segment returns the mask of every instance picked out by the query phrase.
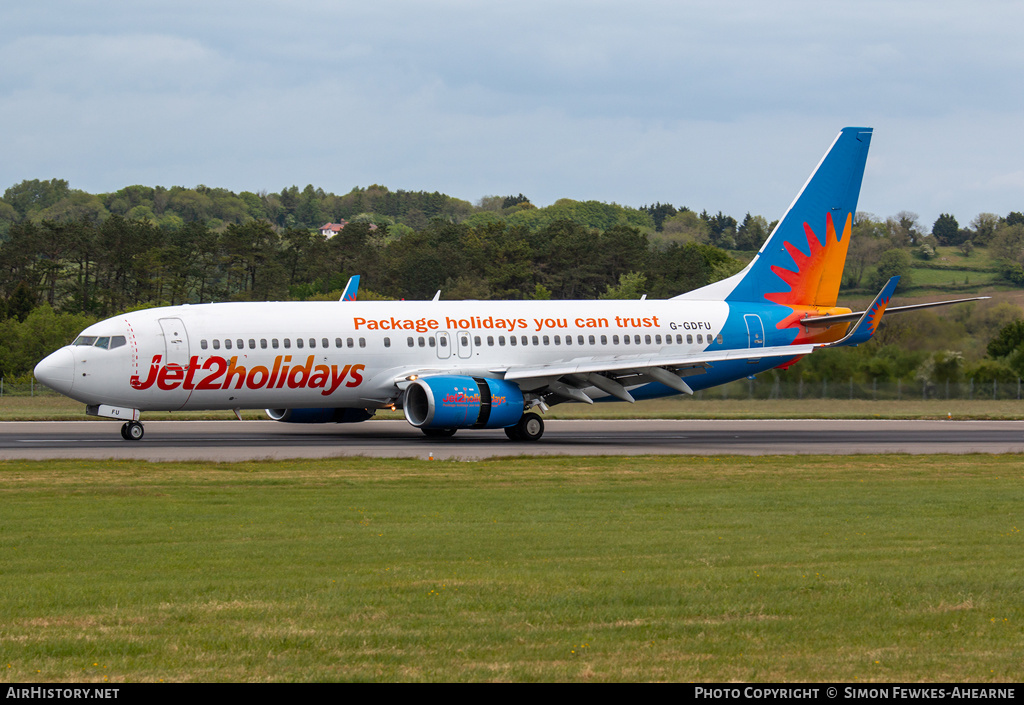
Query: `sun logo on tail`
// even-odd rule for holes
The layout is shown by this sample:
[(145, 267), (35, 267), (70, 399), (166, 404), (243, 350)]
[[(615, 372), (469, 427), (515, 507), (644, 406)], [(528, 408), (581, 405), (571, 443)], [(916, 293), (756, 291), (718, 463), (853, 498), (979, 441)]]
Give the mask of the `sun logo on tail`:
[(796, 265), (796, 271), (777, 265), (771, 265), (771, 271), (790, 287), (789, 291), (766, 293), (764, 299), (786, 306), (812, 306), (835, 307), (852, 230), (852, 213), (847, 215), (842, 237), (838, 237), (830, 212), (826, 217), (825, 242), (821, 242), (808, 223), (804, 222), (804, 230), (806, 234), (808, 254), (788, 241), (783, 241), (783, 246)]

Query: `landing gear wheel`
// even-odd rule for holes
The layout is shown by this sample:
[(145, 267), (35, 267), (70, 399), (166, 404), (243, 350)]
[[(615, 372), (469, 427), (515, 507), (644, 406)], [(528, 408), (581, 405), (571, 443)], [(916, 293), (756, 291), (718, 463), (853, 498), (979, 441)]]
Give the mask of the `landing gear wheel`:
[(517, 441), (522, 440), (519, 434), (518, 425), (506, 427), (505, 426), (504, 431), (506, 435), (510, 440)]
[(506, 429), (506, 434), (515, 440), (535, 442), (541, 438), (544, 432), (544, 424), (542, 419), (537, 413), (526, 413), (514, 427), (515, 437), (510, 433), (510, 429)]
[(434, 438), (446, 438), (454, 436), (457, 430), (456, 428), (423, 428), (422, 431), (426, 436)]
[(144, 433), (144, 429), (142, 424), (136, 421), (125, 422), (121, 428), (121, 432), (122, 438), (126, 440), (137, 441), (143, 438)]

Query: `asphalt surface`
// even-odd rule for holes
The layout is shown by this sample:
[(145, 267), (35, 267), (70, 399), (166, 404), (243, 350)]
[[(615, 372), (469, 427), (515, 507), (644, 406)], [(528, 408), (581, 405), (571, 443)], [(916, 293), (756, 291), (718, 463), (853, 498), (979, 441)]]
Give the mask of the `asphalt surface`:
[(430, 439), (404, 421), (371, 421), (360, 424), (295, 425), (264, 421), (147, 421), (142, 441), (125, 441), (120, 437), (118, 421), (0, 422), (0, 459), (48, 459), (53, 458), (235, 461), (253, 459), (315, 458), (349, 456), (475, 459), (500, 456), (547, 455), (733, 454), (738, 455), (902, 453), (917, 454), (956, 453), (1024, 453), (1024, 421), (967, 421), (697, 420), (548, 421), (543, 439), (534, 443), (509, 441), (502, 431), (461, 431), (449, 439)]

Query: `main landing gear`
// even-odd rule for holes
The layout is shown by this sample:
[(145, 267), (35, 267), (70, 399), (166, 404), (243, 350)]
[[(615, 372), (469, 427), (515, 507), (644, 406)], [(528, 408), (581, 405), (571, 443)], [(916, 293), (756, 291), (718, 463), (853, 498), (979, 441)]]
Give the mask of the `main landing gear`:
[(505, 432), (509, 439), (516, 441), (528, 441), (532, 442), (537, 441), (542, 437), (544, 430), (544, 424), (542, 419), (538, 414), (530, 412), (523, 415), (516, 425), (504, 428)]
[(137, 421), (130, 421), (123, 424), (121, 428), (121, 435), (124, 440), (137, 441), (143, 438), (144, 432), (143, 425)]

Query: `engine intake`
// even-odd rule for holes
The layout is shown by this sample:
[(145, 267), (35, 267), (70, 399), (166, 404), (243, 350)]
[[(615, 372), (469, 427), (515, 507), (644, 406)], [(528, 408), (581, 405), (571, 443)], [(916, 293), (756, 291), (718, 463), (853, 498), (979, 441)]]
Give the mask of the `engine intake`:
[(523, 415), (524, 401), (522, 392), (516, 384), (497, 379), (462, 376), (437, 376), (418, 379), (407, 388), (404, 409), (406, 418), (413, 426), (424, 429), (439, 428), (503, 428), (516, 424)]

